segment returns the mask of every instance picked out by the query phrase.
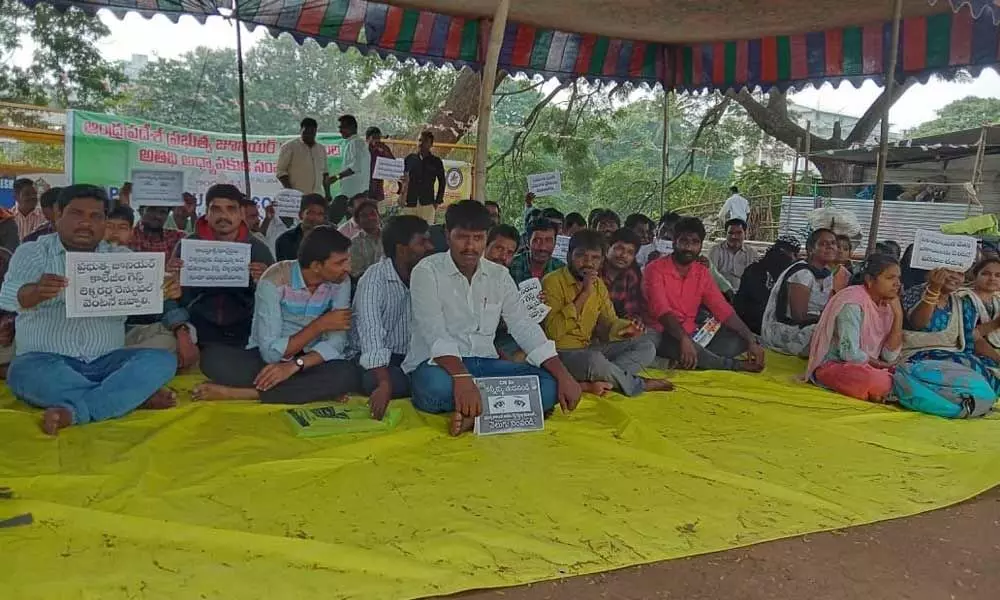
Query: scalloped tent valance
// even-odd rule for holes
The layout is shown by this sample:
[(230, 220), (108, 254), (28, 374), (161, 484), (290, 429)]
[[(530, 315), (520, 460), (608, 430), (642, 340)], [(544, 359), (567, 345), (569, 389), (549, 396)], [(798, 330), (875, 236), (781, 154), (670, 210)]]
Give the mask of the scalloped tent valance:
[[(646, 0), (513, 0), (500, 54), (499, 70), (566, 79), (629, 81), (652, 86), (658, 84), (680, 91), (721, 90), (761, 87), (796, 88), (812, 84), (883, 80), (890, 42), (891, 3), (866, 0), (768, 0), (764, 1), (684, 0), (650, 3)], [(481, 68), (494, 0), (407, 0), (408, 8), (364, 0), (248, 0), (238, 4), (238, 18), (251, 27), (264, 26), (274, 35), (289, 33), (300, 43), (309, 37), (320, 43), (430, 63)], [(968, 68), (974, 72), (998, 62), (998, 29), (992, 18), (1000, 15), (990, 0), (949, 0), (954, 9), (969, 8), (953, 14), (947, 7), (906, 0), (901, 34), (898, 79), (915, 78), (924, 82), (931, 76)], [(58, 9), (74, 6), (93, 13), (104, 7), (120, 16), (132, 10), (148, 17), (160, 13), (174, 20), (184, 13), (203, 21), (208, 15), (231, 14), (233, 0), (50, 0)], [(614, 33), (649, 34), (647, 41), (605, 36)], [(601, 18), (613, 8), (616, 18)], [(558, 19), (553, 7), (561, 8), (563, 17)], [(39, 0), (21, 0), (30, 7)], [(765, 33), (766, 37), (739, 37)], [(558, 30), (544, 26), (558, 23)]]

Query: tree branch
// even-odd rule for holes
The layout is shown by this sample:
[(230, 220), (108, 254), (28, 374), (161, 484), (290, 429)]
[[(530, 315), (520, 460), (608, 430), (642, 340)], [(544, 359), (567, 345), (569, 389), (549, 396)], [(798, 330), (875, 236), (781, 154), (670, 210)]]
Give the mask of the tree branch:
[(533, 127), (542, 109), (550, 103), (559, 92), (568, 87), (569, 82), (563, 82), (553, 90), (535, 106), (526, 118), (521, 129), (515, 133), (510, 146), (499, 156), (487, 166), (487, 172), (503, 161), (517, 149), (519, 143), (523, 145), (523, 140), (527, 138), (527, 135)]
[(889, 98), (885, 88), (855, 125), (851, 132), (844, 141), (845, 148), (855, 144), (863, 144), (871, 135), (880, 120), (887, 101), (890, 107), (896, 103), (899, 99), (916, 82), (915, 78), (908, 81), (894, 86), (892, 98)]
[(698, 143), (705, 130), (711, 127), (717, 126), (723, 116), (734, 98), (727, 96), (714, 106), (708, 109), (700, 122), (697, 130), (689, 145), (688, 158), (683, 168), (668, 181), (666, 185), (670, 185), (687, 173), (693, 170), (694, 161)]

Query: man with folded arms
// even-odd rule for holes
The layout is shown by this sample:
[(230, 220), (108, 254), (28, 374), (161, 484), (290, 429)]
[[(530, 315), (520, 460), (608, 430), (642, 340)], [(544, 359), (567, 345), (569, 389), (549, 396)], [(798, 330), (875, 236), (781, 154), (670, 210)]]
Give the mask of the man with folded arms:
[[(488, 230), (492, 223), (488, 210), (477, 200), (465, 200), (451, 205), (446, 212), (446, 227), (450, 251), (427, 257), (414, 268), (411, 278), (411, 295), (413, 326), (410, 348), (402, 367), (411, 377), (413, 403), (418, 409), (432, 413), (453, 413), (449, 433), (458, 435), (473, 428), (475, 418), (482, 413), (482, 398), (473, 378), (493, 377), (538, 376), (543, 406), (547, 413), (558, 403), (566, 412), (575, 409), (582, 390), (558, 358), (554, 344), (530, 317), (507, 270), (483, 258)], [(493, 337), (502, 317), (515, 341), (526, 351), (528, 365), (499, 360)]]

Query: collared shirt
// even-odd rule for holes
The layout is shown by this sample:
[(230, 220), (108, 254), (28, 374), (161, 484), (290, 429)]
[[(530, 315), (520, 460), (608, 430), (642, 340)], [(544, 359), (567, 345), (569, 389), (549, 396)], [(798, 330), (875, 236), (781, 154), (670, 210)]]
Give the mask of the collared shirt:
[[(310, 292), (304, 280), (298, 261), (284, 261), (272, 265), (262, 276), (257, 285), (251, 333), (247, 349), (258, 349), (263, 360), (268, 363), (277, 363), (283, 360), (290, 338), (328, 311), (350, 308), (351, 281), (347, 279), (341, 284), (325, 282), (317, 286), (315, 292)], [(348, 340), (348, 331), (325, 332), (304, 347), (303, 352), (316, 352), (326, 361), (345, 358)]]
[(645, 315), (645, 304), (642, 292), (642, 277), (641, 272), (635, 264), (623, 270), (613, 278), (605, 263), (602, 273), (602, 278), (618, 316), (622, 318), (633, 319), (642, 319)]
[(362, 229), (352, 240), (350, 250), (351, 272), (352, 277), (358, 278), (370, 267), (381, 260), (383, 256), (383, 249), (381, 237), (375, 237), (371, 236)]
[(732, 219), (740, 219), (747, 223), (750, 207), (749, 201), (738, 193), (735, 193), (726, 200), (721, 209), (718, 216), (721, 221), (726, 221)]
[(164, 230), (171, 231), (180, 231), (189, 235), (194, 232), (195, 224), (197, 220), (197, 216), (186, 216), (183, 222), (183, 227), (178, 226), (175, 217), (174, 212), (171, 210), (164, 224)]
[(555, 344), (546, 337), (540, 326), (532, 320), (520, 299), (517, 288), (506, 269), (482, 258), (470, 282), (454, 263), (450, 251), (425, 257), (414, 269), (411, 276), (412, 333), (409, 351), (402, 365), (403, 370), (409, 373), (426, 361), (442, 356), (498, 358), (493, 339), (502, 316), (513, 338), (526, 353), (528, 363), (537, 366), (556, 355)]
[(157, 233), (152, 231), (146, 231), (141, 223), (134, 228), (132, 236), (128, 246), (132, 251), (153, 252), (163, 252), (168, 260), (171, 257), (178, 242), (188, 236), (184, 231), (164, 229)]
[[(405, 176), (407, 177), (406, 196), (405, 202), (407, 206), (428, 205), (437, 205), (443, 202), (444, 194), (447, 186), (443, 161), (438, 157), (431, 154), (422, 157), (419, 153), (412, 153), (406, 157), (404, 164)], [(439, 185), (435, 193), (434, 186), (435, 181)]]
[(47, 222), (46, 223), (23, 238), (22, 243), (31, 241), (35, 241), (44, 235), (47, 235), (56, 232), (54, 223)]
[[(44, 273), (65, 276), (66, 250), (57, 233), (40, 237), (37, 241), (21, 244), (14, 254), (0, 292), (0, 309), (17, 313), (15, 346), (17, 355), (35, 352), (53, 353), (86, 361), (90, 361), (124, 347), (126, 316), (67, 318), (64, 292), (29, 309), (22, 307), (17, 297), (19, 289), (27, 284), (36, 283)], [(126, 248), (112, 246), (102, 240), (94, 252), (101, 253), (131, 252)]]
[(292, 188), (300, 191), (304, 194), (316, 193), (325, 194), (323, 175), (328, 173), (326, 149), (323, 145), (317, 142), (310, 146), (305, 143), (301, 138), (296, 138), (281, 145), (276, 166), (276, 175), (279, 179), (287, 175)]
[(276, 260), (281, 261), (292, 260), (296, 258), (298, 253), (299, 248), (304, 237), (304, 234), (301, 223), (283, 233), (278, 237), (275, 243), (276, 253)]
[(338, 227), (339, 232), (349, 239), (353, 239), (361, 230), (361, 228), (357, 223), (353, 217)]
[(411, 331), (410, 289), (403, 283), (391, 259), (385, 258), (369, 268), (359, 280), (354, 300), (354, 318), (352, 322), (352, 336), (360, 351), (359, 363), (366, 370), (389, 366), (393, 354), (405, 355), (409, 350)]
[(371, 159), (367, 144), (361, 136), (356, 134), (347, 140), (344, 146), (343, 170), (351, 169), (353, 174), (339, 180), (342, 194), (352, 198), (358, 194), (367, 193), (370, 186), (371, 167), (370, 167)]
[(510, 273), (515, 283), (519, 284), (536, 276), (541, 278), (565, 266), (567, 264), (558, 258), (550, 258), (544, 265), (540, 276), (533, 274), (531, 269), (530, 250), (524, 250), (514, 255), (510, 268)]
[(655, 259), (648, 265), (643, 274), (643, 292), (648, 308), (648, 324), (656, 330), (662, 332), (664, 327), (659, 320), (666, 314), (672, 314), (688, 334), (693, 334), (697, 328), (695, 320), (700, 307), (704, 304), (718, 321), (723, 322), (733, 314), (733, 310), (714, 281), (709, 268), (696, 261), (692, 263), (686, 276), (682, 277), (678, 272), (673, 256)]
[(579, 283), (566, 266), (544, 277), (542, 284), (547, 303), (552, 309), (544, 321), (544, 329), (549, 338), (553, 340), (558, 350), (569, 350), (587, 348), (591, 343), (595, 329), (600, 321), (610, 327), (611, 339), (617, 339), (618, 332), (629, 325), (630, 321), (618, 317), (603, 281), (599, 278), (595, 281), (593, 291), (584, 304), (582, 310), (578, 310), (574, 301), (580, 290)]
[(46, 218), (42, 212), (40, 206), (36, 205), (35, 209), (25, 216), (16, 206), (12, 210), (15, 222), (17, 225), (19, 238), (22, 240), (27, 236), (47, 222)]
[(720, 275), (726, 279), (734, 290), (738, 290), (744, 272), (749, 265), (759, 260), (759, 253), (753, 248), (744, 244), (735, 252), (731, 250), (726, 241), (721, 241), (709, 251), (709, 259)]
[[(389, 147), (383, 142), (378, 143), (369, 147), (370, 159), (370, 175), (373, 175), (377, 160), (379, 157), (391, 159), (395, 158), (393, 153)], [(380, 201), (384, 200), (384, 182), (380, 179), (372, 179), (369, 192), (370, 197), (376, 201)]]

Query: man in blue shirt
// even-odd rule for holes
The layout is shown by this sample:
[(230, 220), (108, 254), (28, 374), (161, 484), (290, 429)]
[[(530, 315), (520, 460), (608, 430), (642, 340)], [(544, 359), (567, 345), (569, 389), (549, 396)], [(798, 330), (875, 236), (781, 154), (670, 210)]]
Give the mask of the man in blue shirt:
[[(38, 240), (21, 245), (14, 254), (0, 293), (0, 309), (17, 313), (15, 338), (16, 356), (9, 366), (8, 383), (14, 395), (26, 403), (45, 409), (42, 429), (51, 436), (66, 426), (120, 417), (137, 408), (168, 408), (175, 404), (173, 393), (162, 387), (174, 376), (177, 366), (175, 354), (164, 350), (124, 348), (126, 316), (67, 318), (65, 292), (68, 282), (65, 274), (66, 252), (131, 252), (127, 248), (114, 247), (103, 241), (108, 198), (102, 189), (91, 185), (73, 185), (61, 190), (58, 202), (60, 212), (55, 233), (41, 236)], [(176, 276), (164, 285), (164, 296), (175, 299), (181, 295)]]

